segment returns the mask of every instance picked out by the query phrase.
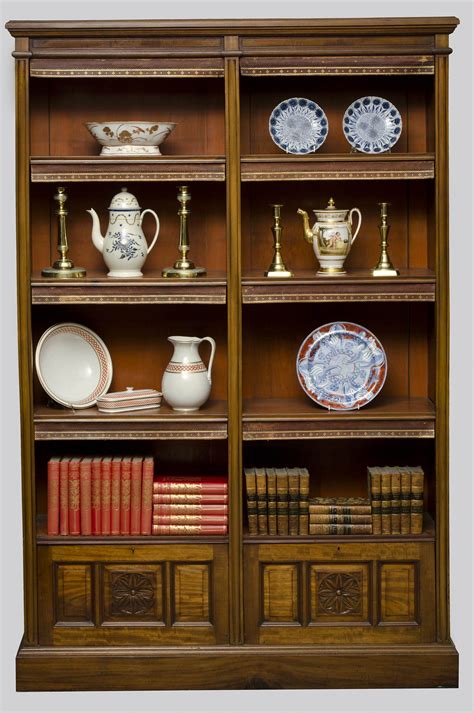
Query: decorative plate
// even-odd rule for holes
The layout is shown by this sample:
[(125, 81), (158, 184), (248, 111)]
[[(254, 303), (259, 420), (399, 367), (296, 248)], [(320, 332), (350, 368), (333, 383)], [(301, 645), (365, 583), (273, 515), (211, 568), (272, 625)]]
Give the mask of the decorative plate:
[(357, 409), (367, 404), (379, 393), (385, 381), (387, 370), (387, 362), (384, 350), (380, 342), (368, 329), (350, 322), (334, 322), (323, 325), (308, 335), (300, 347), (297, 358), (297, 374), (301, 386), (308, 396), (320, 405), (329, 409), (346, 410)]
[(95, 405), (98, 398), (107, 391), (111, 383), (113, 370), (110, 355), (103, 341), (91, 330), (81, 325), (73, 323), (63, 323), (51, 327), (42, 335), (37, 345), (35, 359), (37, 375), (43, 388), (50, 397), (62, 405), (72, 408), (86, 408)]
[(320, 148), (327, 136), (329, 127), (327, 118), (324, 112), (318, 104), (306, 98), (290, 98), (277, 105), (273, 110), (269, 119), (269, 131), (274, 142), (282, 149), (288, 153), (295, 154), (305, 154), (313, 152)]
[(402, 129), (402, 121), (400, 113), (391, 102), (381, 97), (367, 96), (356, 100), (347, 108), (343, 118), (343, 131), (348, 142), (356, 149), (364, 153), (373, 154), (387, 151), (393, 147), (400, 137)]

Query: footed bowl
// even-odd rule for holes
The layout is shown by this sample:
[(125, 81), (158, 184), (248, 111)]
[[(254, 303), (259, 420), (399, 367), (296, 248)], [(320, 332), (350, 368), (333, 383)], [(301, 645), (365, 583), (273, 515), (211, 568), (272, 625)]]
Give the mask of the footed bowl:
[(87, 128), (102, 147), (101, 155), (162, 155), (159, 147), (175, 127), (176, 123), (166, 122), (128, 121), (114, 121), (110, 122), (90, 122), (86, 123)]

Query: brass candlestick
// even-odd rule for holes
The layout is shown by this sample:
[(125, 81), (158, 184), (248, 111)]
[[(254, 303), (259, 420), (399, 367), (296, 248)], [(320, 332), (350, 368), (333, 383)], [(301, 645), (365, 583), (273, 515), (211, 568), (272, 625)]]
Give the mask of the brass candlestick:
[(41, 274), (46, 277), (62, 279), (78, 278), (86, 276), (86, 269), (79, 267), (75, 267), (73, 262), (67, 256), (69, 248), (68, 244), (66, 228), (66, 217), (68, 212), (65, 207), (65, 203), (68, 197), (64, 187), (58, 187), (57, 192), (53, 198), (58, 202), (59, 206), (56, 212), (59, 221), (58, 240), (57, 249), (61, 257), (53, 263), (53, 266), (43, 269)]
[(190, 278), (202, 275), (206, 275), (206, 269), (202, 267), (196, 267), (193, 262), (188, 259), (189, 246), (188, 225), (187, 218), (190, 213), (187, 203), (192, 199), (187, 186), (180, 186), (177, 198), (180, 204), (180, 209), (177, 211), (180, 218), (180, 229), (178, 249), (181, 257), (176, 261), (172, 267), (162, 269), (162, 276), (167, 277)]
[(387, 209), (390, 204), (386, 202), (382, 202), (378, 204), (380, 207), (381, 225), (380, 223), (379, 228), (381, 239), (381, 251), (379, 261), (375, 268), (371, 271), (373, 276), (387, 277), (399, 275), (399, 271), (393, 266), (388, 253), (388, 235), (390, 228), (387, 221), (388, 215), (388, 211)]
[(272, 231), (274, 239), (274, 253), (272, 263), (264, 275), (271, 278), (285, 278), (292, 277), (293, 273), (286, 268), (281, 255), (281, 237), (283, 229), (280, 221), (282, 204), (271, 204), (273, 211), (273, 218), (274, 222), (272, 227)]

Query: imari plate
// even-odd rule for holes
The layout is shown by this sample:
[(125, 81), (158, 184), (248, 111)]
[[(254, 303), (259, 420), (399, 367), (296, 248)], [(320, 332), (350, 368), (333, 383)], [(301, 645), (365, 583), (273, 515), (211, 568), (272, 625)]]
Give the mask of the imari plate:
[(381, 97), (373, 96), (367, 96), (356, 100), (347, 108), (343, 118), (343, 131), (348, 142), (359, 151), (370, 154), (382, 153), (391, 149), (399, 139), (402, 131), (402, 121), (400, 113), (391, 102)]
[(381, 390), (385, 381), (387, 370), (387, 362), (384, 350), (379, 340), (367, 329), (351, 322), (334, 322), (323, 325), (308, 335), (300, 347), (297, 358), (297, 373), (300, 384), (307, 395), (318, 404), (329, 409), (346, 410), (358, 409), (371, 401)]
[(274, 108), (269, 119), (269, 131), (273, 140), (282, 150), (292, 154), (306, 154), (316, 151), (324, 142), (328, 133), (328, 121), (326, 115), (319, 105), (309, 99), (295, 97), (283, 101)]

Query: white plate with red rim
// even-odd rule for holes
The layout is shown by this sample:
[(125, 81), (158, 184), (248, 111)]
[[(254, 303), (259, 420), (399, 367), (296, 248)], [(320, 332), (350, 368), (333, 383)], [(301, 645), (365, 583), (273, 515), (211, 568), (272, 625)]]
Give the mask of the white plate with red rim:
[(111, 383), (113, 371), (112, 361), (106, 345), (96, 333), (82, 325), (74, 323), (61, 323), (51, 327), (42, 334), (37, 346), (35, 356), (36, 371), (42, 387), (53, 400), (65, 406), (78, 409), (87, 408), (95, 405), (99, 397), (108, 391)]

